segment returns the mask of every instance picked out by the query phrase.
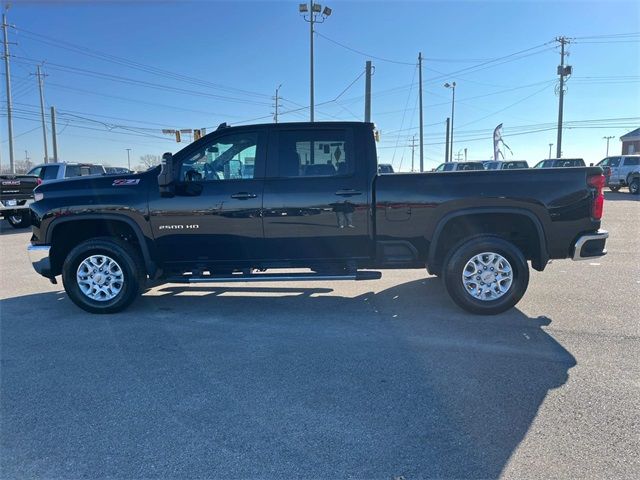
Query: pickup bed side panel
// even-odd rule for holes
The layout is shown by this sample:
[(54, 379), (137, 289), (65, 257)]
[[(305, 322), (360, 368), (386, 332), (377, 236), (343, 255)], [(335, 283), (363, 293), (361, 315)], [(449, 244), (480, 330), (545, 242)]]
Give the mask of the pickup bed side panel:
[(528, 169), (514, 170), (382, 175), (377, 177), (375, 182), (376, 202), (376, 229), (378, 242), (409, 241), (418, 253), (420, 262), (427, 262), (431, 242), (435, 240), (445, 220), (460, 211), (484, 213), (490, 212), (498, 216), (508, 211), (519, 212), (536, 219), (543, 232), (549, 258), (567, 258), (577, 235), (582, 232), (598, 230), (600, 222), (591, 220), (590, 212), (593, 193), (586, 183), (587, 175), (600, 173), (602, 169), (594, 167), (536, 170)]

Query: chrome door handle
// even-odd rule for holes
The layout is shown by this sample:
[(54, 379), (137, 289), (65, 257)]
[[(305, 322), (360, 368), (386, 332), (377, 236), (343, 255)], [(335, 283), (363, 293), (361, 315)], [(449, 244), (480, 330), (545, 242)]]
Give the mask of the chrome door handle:
[(244, 200), (256, 198), (257, 196), (258, 195), (252, 193), (246, 192), (239, 192), (231, 195), (231, 198)]

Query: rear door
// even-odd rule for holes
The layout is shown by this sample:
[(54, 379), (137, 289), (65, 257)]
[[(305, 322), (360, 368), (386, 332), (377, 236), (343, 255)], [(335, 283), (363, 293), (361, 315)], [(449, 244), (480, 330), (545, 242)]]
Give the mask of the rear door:
[(622, 160), (620, 168), (619, 175), (620, 181), (627, 182), (628, 175), (634, 171), (638, 171), (640, 164), (640, 157), (622, 157)]
[(265, 242), (265, 258), (273, 260), (311, 261), (326, 261), (365, 258), (372, 256), (372, 243), (369, 239), (369, 179), (366, 145), (355, 145), (353, 128), (330, 125), (326, 127), (283, 127), (273, 130), (270, 139), (263, 202), (263, 219)]

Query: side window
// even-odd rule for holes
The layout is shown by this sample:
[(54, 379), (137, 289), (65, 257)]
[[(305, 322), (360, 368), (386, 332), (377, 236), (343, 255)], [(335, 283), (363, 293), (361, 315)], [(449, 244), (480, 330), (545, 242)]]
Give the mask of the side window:
[(620, 164), (621, 158), (619, 157), (613, 157), (609, 159), (609, 164), (607, 164), (611, 167), (618, 167)]
[(67, 165), (66, 167), (65, 174), (65, 178), (69, 178), (81, 176), (80, 166), (78, 165)]
[(624, 159), (624, 165), (627, 166), (636, 166), (640, 165), (640, 158), (638, 157), (629, 157)]
[(29, 175), (38, 176), (41, 180), (42, 178), (41, 174), (43, 173), (42, 171), (42, 167), (37, 167), (28, 172)]
[(314, 177), (347, 175), (353, 173), (355, 161), (352, 147), (347, 139), (347, 130), (300, 130), (298, 131), (281, 131), (278, 137), (278, 176), (283, 177)]
[(96, 165), (91, 165), (90, 167), (89, 165), (90, 174), (93, 175), (100, 175), (104, 173), (105, 171), (102, 166)]
[(448, 163), (444, 165), (443, 170), (444, 171), (454, 171), (455, 169), (455, 164), (453, 163)]
[(48, 166), (43, 168), (44, 174), (43, 180), (49, 180), (56, 179), (57, 177), (59, 167), (57, 166)]
[(257, 153), (258, 137), (257, 132), (246, 132), (217, 137), (213, 142), (205, 145), (185, 159), (181, 166), (180, 177), (181, 181), (213, 181), (247, 179), (255, 179), (255, 161)]

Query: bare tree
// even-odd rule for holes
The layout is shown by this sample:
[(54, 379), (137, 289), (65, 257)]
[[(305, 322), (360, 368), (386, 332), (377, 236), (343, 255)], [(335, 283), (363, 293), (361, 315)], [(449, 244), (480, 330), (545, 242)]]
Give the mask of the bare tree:
[(161, 158), (159, 155), (147, 154), (146, 155), (140, 156), (141, 165), (143, 165), (147, 168), (149, 168), (160, 164), (161, 160)]

